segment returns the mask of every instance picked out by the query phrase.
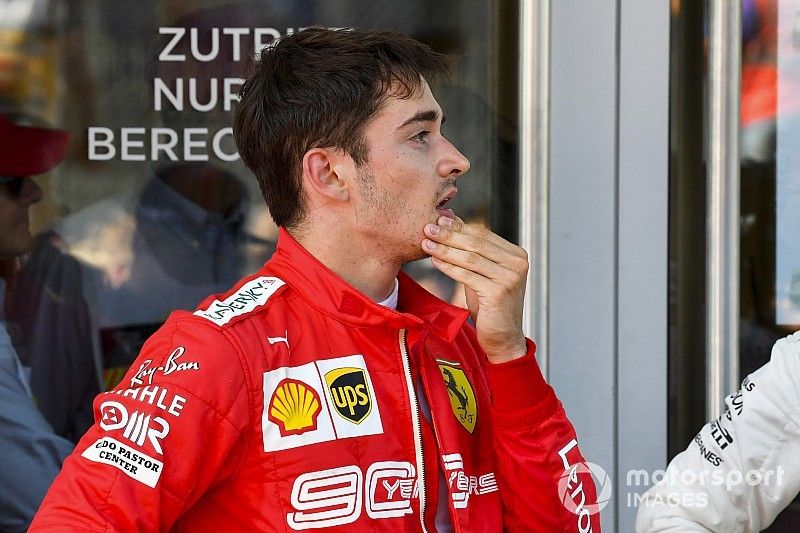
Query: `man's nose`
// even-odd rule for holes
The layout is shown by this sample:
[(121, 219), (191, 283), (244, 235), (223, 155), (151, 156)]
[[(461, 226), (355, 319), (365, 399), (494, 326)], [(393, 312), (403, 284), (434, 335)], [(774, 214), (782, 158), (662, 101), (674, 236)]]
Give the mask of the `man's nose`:
[(451, 143), (445, 139), (444, 142), (446, 143), (447, 153), (440, 164), (440, 172), (443, 177), (451, 176), (455, 177), (465, 173), (469, 170), (470, 166), (469, 160)]

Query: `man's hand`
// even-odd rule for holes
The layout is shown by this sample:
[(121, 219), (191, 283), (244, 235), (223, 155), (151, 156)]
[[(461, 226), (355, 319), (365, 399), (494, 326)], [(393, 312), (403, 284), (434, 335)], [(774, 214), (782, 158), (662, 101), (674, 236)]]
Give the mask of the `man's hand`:
[(477, 328), (478, 342), (492, 363), (500, 363), (521, 357), (528, 351), (522, 329), (523, 302), (528, 268), (527, 252), (481, 226), (467, 224), (457, 217), (453, 219), (443, 216), (438, 219), (438, 225), (427, 224), (423, 230), (427, 238), (422, 243), (423, 250), (430, 254), (434, 266), (448, 276), (464, 285), (467, 305)]

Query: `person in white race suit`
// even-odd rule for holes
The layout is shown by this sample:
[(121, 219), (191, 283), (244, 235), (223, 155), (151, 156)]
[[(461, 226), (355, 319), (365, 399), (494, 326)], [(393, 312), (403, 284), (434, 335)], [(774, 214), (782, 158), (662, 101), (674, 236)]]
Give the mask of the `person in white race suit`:
[(636, 527), (637, 533), (664, 532), (755, 532), (767, 528), (800, 491), (800, 331), (776, 342), (773, 348), (770, 361), (744, 379), (740, 391), (726, 398), (727, 411), (717, 419), (705, 425), (688, 447), (670, 462), (663, 480), (648, 491), (639, 505)]

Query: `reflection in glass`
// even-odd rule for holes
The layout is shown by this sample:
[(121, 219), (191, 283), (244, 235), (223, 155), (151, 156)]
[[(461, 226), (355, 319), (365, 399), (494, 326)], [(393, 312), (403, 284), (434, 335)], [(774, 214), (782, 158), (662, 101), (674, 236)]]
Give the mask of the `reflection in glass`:
[[(21, 272), (18, 290), (10, 297), (11, 318), (22, 326), (20, 352), (32, 369), (33, 388), (40, 407), (57, 432), (75, 441), (91, 423), (93, 396), (119, 382), (144, 341), (174, 308), (193, 309), (206, 295), (226, 290), (236, 279), (257, 269), (273, 250), (276, 233), (254, 180), (238, 159), (230, 131), (235, 94), (257, 51), (280, 37), (310, 25), (396, 29), (462, 59), (452, 79), (439, 82), (433, 89), (448, 118), (445, 133), (472, 162), (472, 170), (460, 183), (454, 210), (466, 219), (486, 223), (511, 240), (516, 227), (516, 71), (516, 27), (514, 3), (502, 1), (430, 1), (259, 0), (226, 3), (125, 0), (106, 2), (34, 0), (6, 4), (27, 7), (12, 15), (0, 4), (0, 52), (7, 61), (0, 61), (0, 108), (26, 109), (74, 132), (70, 156), (43, 184), (47, 198), (34, 214), (37, 244)], [(462, 302), (461, 291), (423, 260), (408, 269), (430, 289), (449, 301)]]

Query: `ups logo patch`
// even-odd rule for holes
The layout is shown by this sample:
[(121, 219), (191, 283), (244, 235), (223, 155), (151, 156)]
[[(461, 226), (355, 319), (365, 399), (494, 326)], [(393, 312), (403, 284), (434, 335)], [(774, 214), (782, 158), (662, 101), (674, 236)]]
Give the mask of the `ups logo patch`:
[(372, 409), (372, 400), (364, 370), (355, 367), (333, 369), (325, 374), (325, 380), (328, 387), (337, 413), (347, 420), (358, 425), (368, 417)]
[(455, 363), (440, 359), (437, 359), (437, 363), (445, 384), (448, 394), (453, 412), (458, 421), (469, 433), (473, 433), (477, 420), (477, 403), (473, 389), (464, 371), (460, 367), (459, 363)]

